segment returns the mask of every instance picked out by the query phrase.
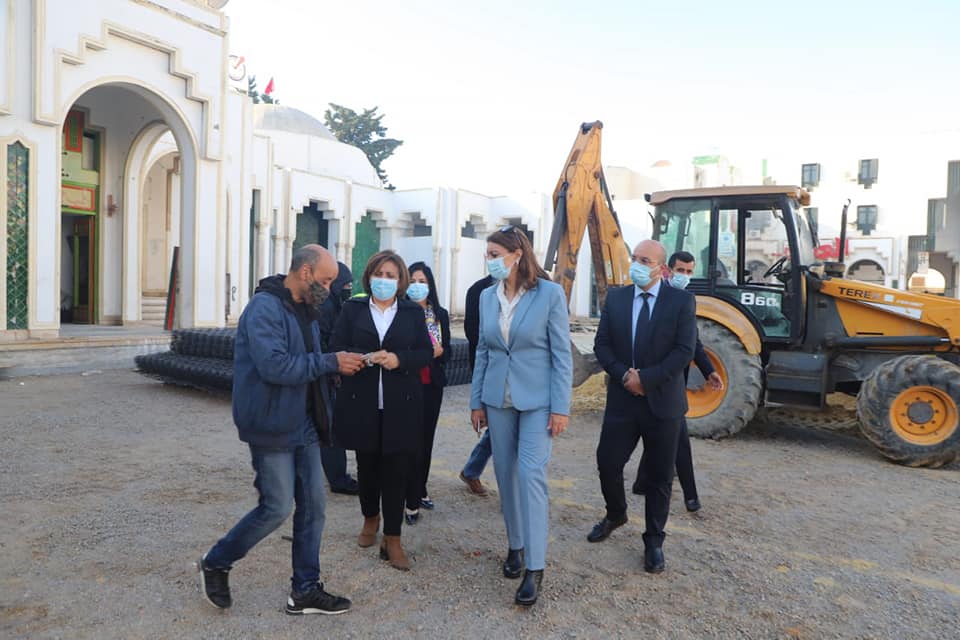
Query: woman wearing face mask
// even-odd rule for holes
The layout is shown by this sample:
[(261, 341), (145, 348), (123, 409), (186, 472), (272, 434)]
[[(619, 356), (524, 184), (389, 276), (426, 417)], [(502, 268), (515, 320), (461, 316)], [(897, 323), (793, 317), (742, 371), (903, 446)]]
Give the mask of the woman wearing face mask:
[(420, 375), (423, 386), (423, 432), (422, 447), (417, 458), (411, 478), (408, 484), (405, 519), (407, 524), (414, 524), (418, 521), (421, 507), (430, 510), (434, 509), (434, 502), (430, 499), (427, 489), (435, 432), (439, 417), (446, 377), (444, 367), (450, 351), (450, 329), (448, 312), (440, 306), (432, 270), (423, 261), (410, 265), (410, 284), (407, 290), (407, 297), (423, 309), (427, 327), (433, 346), (433, 359), (430, 365), (421, 369)]
[(402, 259), (393, 251), (381, 251), (369, 259), (362, 278), (365, 295), (345, 301), (330, 343), (340, 350), (366, 354), (368, 366), (351, 378), (344, 378), (336, 399), (334, 425), (335, 438), (344, 448), (356, 451), (360, 503), (364, 521), (358, 540), (360, 547), (373, 547), (383, 518), (383, 536), (379, 555), (397, 569), (409, 570), (410, 564), (401, 544), (401, 530), (408, 477), (422, 440), (423, 391), (419, 371), (433, 360), (433, 350), (421, 307), (397, 294), (407, 291), (409, 283), (408, 271)]
[(572, 377), (568, 311), (562, 287), (552, 282), (537, 262), (530, 242), (520, 229), (509, 225), (487, 237), (487, 270), (500, 283), (483, 291), (480, 301), (480, 331), (471, 391), (471, 419), (476, 431), (489, 427), (497, 480), (509, 545), (502, 571), (506, 578), (524, 577), (515, 595), (515, 603), (529, 607), (537, 601), (543, 576), (548, 535), (548, 490), (546, 469), (553, 441), (568, 425)]

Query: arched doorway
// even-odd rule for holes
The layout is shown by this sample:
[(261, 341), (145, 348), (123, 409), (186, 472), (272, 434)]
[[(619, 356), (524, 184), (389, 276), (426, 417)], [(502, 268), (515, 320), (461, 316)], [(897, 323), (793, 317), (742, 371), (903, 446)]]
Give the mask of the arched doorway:
[(60, 187), (61, 194), (60, 279), (60, 323), (99, 324), (102, 314), (100, 269), (102, 258), (99, 239), (102, 227), (101, 219), (103, 186), (103, 128), (92, 123), (88, 107), (78, 102), (69, 111), (62, 128)]
[(324, 247), (329, 247), (329, 222), (324, 217), (325, 205), (312, 200), (296, 217), (296, 233), (293, 245), (294, 251), (307, 244), (318, 244)]
[(908, 284), (908, 290), (915, 293), (922, 293), (936, 295), (944, 295), (945, 291), (946, 280), (943, 274), (937, 270), (932, 268), (928, 268), (925, 273), (915, 273), (910, 276)]
[[(158, 254), (152, 261), (149, 241), (158, 237), (158, 218), (162, 218), (164, 243), (182, 246), (178, 285), (177, 326), (195, 325), (197, 207), (199, 196), (197, 143), (186, 119), (173, 104), (157, 92), (130, 82), (97, 84), (82, 91), (71, 104), (64, 119), (60, 231), (60, 286), (63, 293), (72, 281), (74, 297), (68, 302), (73, 313), (61, 315), (62, 321), (110, 324), (129, 324), (143, 321), (144, 292), (164, 293), (167, 285), (156, 285), (157, 273), (169, 272), (168, 249), (155, 243)], [(159, 172), (173, 171), (178, 177), (176, 189), (168, 189), (168, 177)]]
[(855, 262), (847, 271), (847, 277), (851, 279), (871, 284), (883, 286), (885, 283), (885, 274), (883, 269), (880, 264), (872, 260), (867, 259)]
[(157, 143), (147, 162), (148, 168), (144, 175), (140, 196), (142, 216), (141, 277), (141, 321), (148, 324), (163, 325), (169, 292), (169, 277), (174, 250), (178, 244), (180, 221), (180, 156), (170, 135), (166, 134)]
[(353, 287), (354, 292), (363, 292), (362, 278), (366, 265), (370, 258), (380, 250), (380, 227), (377, 220), (382, 221), (383, 216), (378, 212), (369, 211), (355, 224), (355, 237), (351, 260), (351, 270), (354, 278)]

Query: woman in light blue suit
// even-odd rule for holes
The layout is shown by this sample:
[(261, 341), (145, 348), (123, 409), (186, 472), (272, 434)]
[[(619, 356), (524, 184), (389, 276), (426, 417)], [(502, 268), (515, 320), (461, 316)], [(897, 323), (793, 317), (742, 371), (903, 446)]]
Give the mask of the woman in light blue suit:
[(523, 231), (509, 225), (487, 237), (487, 262), (489, 272), (498, 282), (481, 293), (479, 338), (471, 392), (472, 422), (476, 431), (489, 427), (496, 475), (509, 543), (503, 574), (510, 579), (524, 576), (514, 601), (528, 607), (536, 602), (542, 582), (548, 536), (548, 498), (547, 467), (552, 447), (552, 438), (560, 434), (568, 425), (572, 372), (567, 304), (562, 287), (551, 281), (537, 262), (532, 246)]

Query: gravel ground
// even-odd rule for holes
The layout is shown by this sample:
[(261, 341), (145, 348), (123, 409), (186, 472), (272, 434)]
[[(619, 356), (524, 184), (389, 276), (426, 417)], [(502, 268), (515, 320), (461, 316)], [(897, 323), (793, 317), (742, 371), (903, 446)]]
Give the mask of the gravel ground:
[[(501, 577), (499, 564), (507, 543), (496, 499), (470, 497), (455, 476), (476, 439), (468, 427), (466, 386), (448, 390), (437, 440), (430, 490), (438, 508), (404, 531), (404, 542), (416, 559), (412, 573), (398, 573), (354, 541), (362, 519), (355, 498), (335, 494), (329, 500), (321, 559), (327, 589), (351, 597), (355, 608), (345, 616), (295, 618), (282, 613), (289, 577), (288, 525), (264, 541), (231, 574), (235, 607), (220, 613), (201, 601), (196, 587), (195, 559), (253, 505), (252, 473), (246, 449), (236, 438), (227, 400), (164, 385), (129, 371), (0, 381), (0, 520), (0, 637), (181, 638), (382, 638), (413, 637), (450, 638), (959, 638), (960, 600), (960, 465), (938, 470), (909, 469), (884, 462), (864, 441), (849, 435), (790, 428), (753, 427), (731, 440), (693, 443), (703, 511), (687, 515), (676, 489), (666, 545), (667, 572), (655, 577), (642, 572), (642, 497), (631, 496), (631, 521), (604, 543), (589, 544), (584, 537), (603, 511), (594, 460), (601, 415), (595, 412), (578, 415), (555, 446), (551, 466), (551, 545), (541, 601), (530, 611), (511, 604), (517, 583)], [(483, 478), (493, 486), (492, 467)]]

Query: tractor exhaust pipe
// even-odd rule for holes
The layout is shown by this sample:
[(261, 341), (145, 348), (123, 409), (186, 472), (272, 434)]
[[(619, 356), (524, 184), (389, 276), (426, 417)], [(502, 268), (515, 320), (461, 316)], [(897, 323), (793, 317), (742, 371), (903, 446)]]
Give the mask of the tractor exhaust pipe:
[(844, 204), (841, 216), (841, 223), (839, 244), (838, 251), (838, 262), (843, 265), (845, 258), (846, 241), (848, 218), (848, 209), (851, 203), (851, 199), (847, 199), (846, 203)]

